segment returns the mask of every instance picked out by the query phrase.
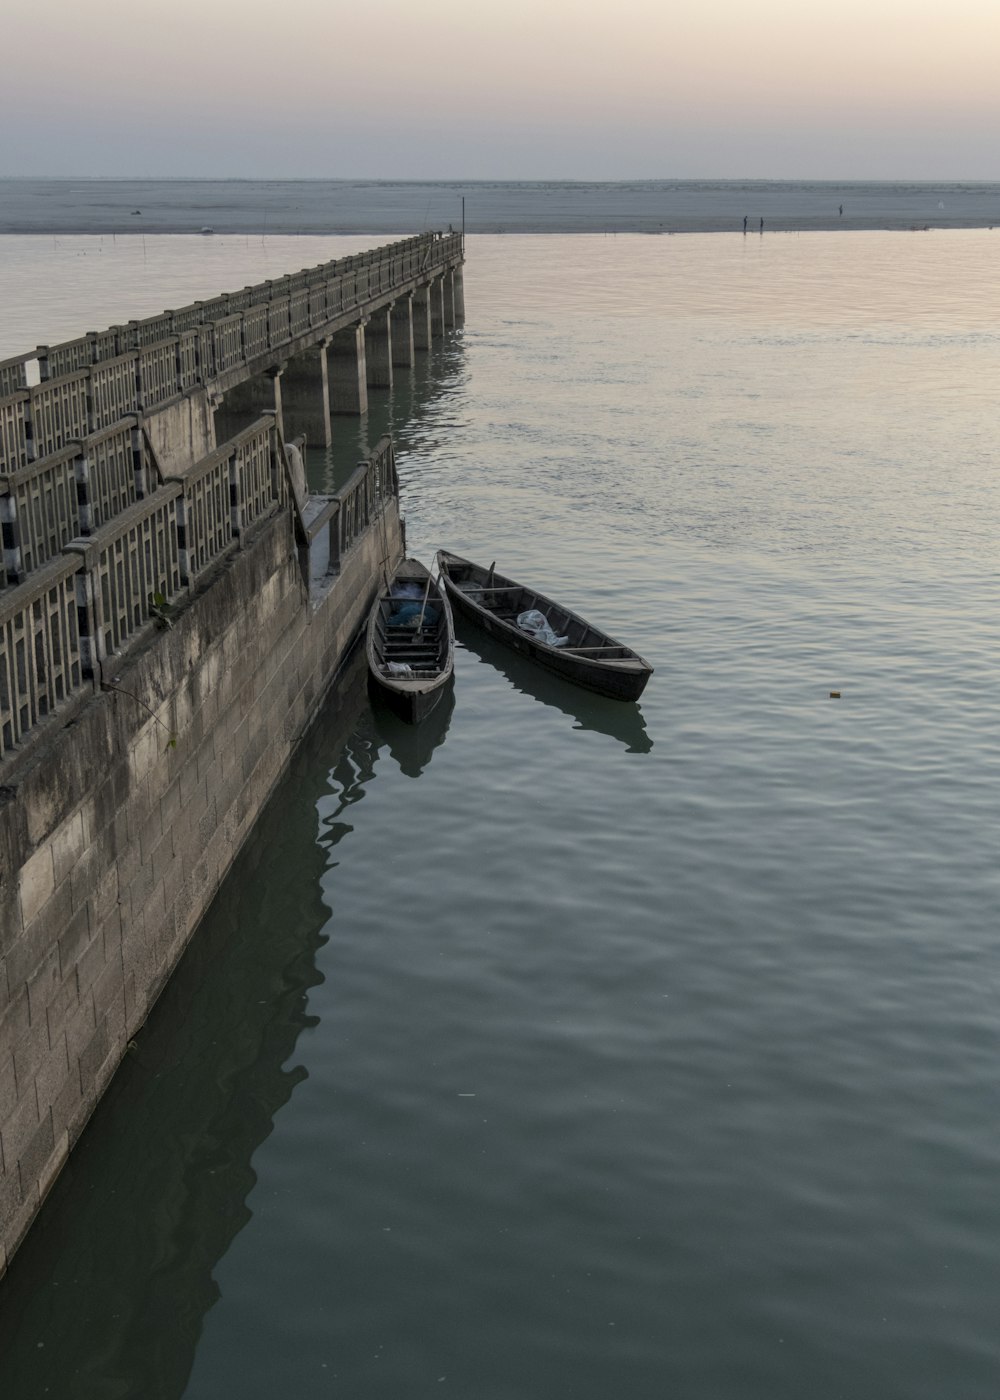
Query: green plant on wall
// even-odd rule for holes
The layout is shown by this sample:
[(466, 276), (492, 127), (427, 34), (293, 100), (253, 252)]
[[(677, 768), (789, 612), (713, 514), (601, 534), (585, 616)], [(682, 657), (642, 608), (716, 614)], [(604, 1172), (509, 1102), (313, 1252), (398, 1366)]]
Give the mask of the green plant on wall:
[(150, 596), (149, 609), (150, 616), (156, 621), (158, 626), (165, 629), (172, 625), (172, 617), (175, 610), (162, 592), (155, 592)]

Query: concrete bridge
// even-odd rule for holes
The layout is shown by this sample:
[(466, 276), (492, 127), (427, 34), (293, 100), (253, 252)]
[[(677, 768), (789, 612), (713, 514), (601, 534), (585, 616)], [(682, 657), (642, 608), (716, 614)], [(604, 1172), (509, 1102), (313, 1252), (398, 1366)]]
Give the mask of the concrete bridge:
[[(128, 444), (137, 457), (138, 497), (144, 496), (150, 470), (181, 471), (267, 411), (274, 411), (286, 441), (303, 433), (313, 445), (330, 445), (333, 415), (365, 412), (369, 387), (390, 387), (396, 367), (413, 365), (415, 354), (428, 349), (435, 337), (464, 320), (462, 236), (428, 234), (107, 330), (0, 362), (0, 521), (4, 526), (4, 567), (0, 587), (23, 578), (45, 553), (44, 542), (34, 537), (35, 517), (67, 516), (59, 533), (69, 539), (89, 522), (72, 518), (75, 483), (89, 484), (91, 459), (99, 470), (109, 457), (127, 455), (124, 425), (145, 442)], [(112, 483), (112, 499), (91, 501), (93, 518), (102, 522), (126, 499)]]
[(334, 415), (364, 413), (368, 394), (464, 318), (461, 237), (425, 235), (0, 363), (0, 966), (0, 1275), (176, 963), (357, 636), (382, 577), (404, 549), (392, 443), (386, 438), (334, 497), (309, 497), (291, 438), (330, 443)]

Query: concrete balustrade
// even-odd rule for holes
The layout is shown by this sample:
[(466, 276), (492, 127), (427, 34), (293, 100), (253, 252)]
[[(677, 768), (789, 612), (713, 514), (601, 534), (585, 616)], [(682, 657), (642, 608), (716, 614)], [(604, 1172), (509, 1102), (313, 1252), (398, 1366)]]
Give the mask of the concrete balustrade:
[(387, 436), (381, 439), (370, 458), (360, 463), (342, 490), (334, 497), (310, 499), (306, 506), (303, 525), (309, 548), (309, 576), (312, 583), (335, 577), (340, 573), (345, 557), (374, 522), (384, 520), (386, 511), (398, 495), (399, 487), (392, 440)]
[[(29, 616), (38, 596), (38, 580), (48, 580), (53, 565), (77, 558), (75, 568), (93, 571), (88, 585), (77, 588), (77, 626), (69, 630), (86, 639), (78, 649), (81, 685), (106, 655), (121, 648), (153, 615), (153, 596), (174, 597), (268, 513), (290, 501), (283, 438), (277, 413), (272, 410), (184, 472), (157, 480), (155, 489), (142, 488), (152, 467), (140, 425), (134, 422), (74, 444), (43, 465), (19, 474), (14, 491), (0, 500), (17, 503), (18, 532), (3, 537), (17, 541), (17, 550), (5, 551), (13, 585), (0, 593), (0, 611), (12, 630), (0, 640), (0, 727), (7, 736), (0, 746), (0, 761), (52, 707), (39, 702), (25, 668), (20, 637), (27, 635)], [(336, 557), (347, 551), (398, 487), (390, 439), (384, 439), (364, 469), (369, 486), (363, 504), (353, 488), (330, 500), (351, 502), (339, 528)]]
[(11, 471), (27, 465), (29, 458), (29, 443), (33, 448), (33, 438), (30, 428), (30, 393), (26, 390), (19, 390), (0, 402), (0, 469)]
[[(10, 568), (12, 586), (0, 593), (0, 610), (10, 629), (0, 640), (0, 728), (7, 737), (0, 746), (0, 760), (17, 746), (38, 719), (49, 712), (42, 680), (50, 668), (43, 665), (35, 682), (25, 667), (24, 638), (38, 597), (37, 579), (48, 579), (55, 564), (75, 559), (74, 568), (93, 570), (91, 581), (73, 594), (79, 605), (70, 633), (92, 640), (79, 651), (83, 659), (80, 684), (106, 654), (119, 649), (152, 617), (153, 596), (173, 597), (261, 518), (287, 502), (283, 441), (274, 412), (260, 419), (186, 473), (157, 483), (154, 491), (142, 489), (150, 467), (139, 425), (124, 425), (71, 446), (45, 463), (9, 479), (14, 489), (0, 501), (15, 502), (17, 530), (4, 537), (17, 543), (4, 557), (19, 562)], [(224, 463), (224, 484), (214, 500), (225, 513), (224, 524), (205, 504), (211, 488), (204, 486), (219, 463)], [(181, 503), (179, 517), (172, 511), (175, 500)]]
[(180, 590), (176, 533), (176, 503), (181, 488), (168, 486), (146, 501), (138, 501), (90, 538), (73, 541), (66, 547), (66, 553), (79, 555), (82, 577), (77, 589), (77, 608), (84, 676), (99, 676), (99, 665), (105, 657), (124, 648), (135, 634), (154, 617), (155, 598), (174, 599)]
[[(137, 410), (137, 363), (135, 355), (126, 355), (104, 362), (89, 372), (87, 400), (89, 410), (87, 431), (98, 431), (116, 423)], [(50, 391), (43, 389), (36, 392), (37, 399)], [(36, 400), (32, 399), (32, 409), (34, 413)]]
[(3, 525), (5, 583), (12, 584), (22, 581), (79, 535), (88, 535), (156, 488), (155, 469), (139, 420), (133, 417), (121, 420), (112, 427), (69, 444), (6, 476), (0, 476), (0, 521)]
[(77, 594), (78, 559), (62, 554), (35, 570), (30, 582), (0, 594), (0, 757), (15, 750), (22, 740), (63, 703), (84, 686), (81, 650), (79, 644)]
[(2, 529), (4, 583), (11, 585), (23, 582), (29, 574), (57, 555), (67, 542), (88, 527), (89, 504), (77, 490), (79, 445), (71, 445), (43, 460), (41, 464), (31, 464), (0, 480), (0, 525)]
[(28, 362), (25, 357), (18, 357), (0, 362), (0, 398), (8, 396), (28, 387), (26, 366)]

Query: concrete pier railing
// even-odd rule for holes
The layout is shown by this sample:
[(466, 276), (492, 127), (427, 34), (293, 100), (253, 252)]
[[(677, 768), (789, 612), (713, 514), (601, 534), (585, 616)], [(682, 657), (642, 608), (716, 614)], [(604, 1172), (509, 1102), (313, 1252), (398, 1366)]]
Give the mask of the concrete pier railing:
[[(87, 536), (76, 535), (40, 560), (21, 585), (0, 591), (0, 759), (18, 750), (31, 731), (74, 695), (100, 688), (104, 659), (121, 653), (150, 624), (164, 624), (184, 593), (195, 588), (211, 565), (240, 545), (249, 530), (266, 515), (288, 506), (293, 494), (283, 442), (273, 414), (263, 418), (183, 474), (163, 481), (154, 492), (134, 500)], [(399, 490), (391, 440), (386, 437), (337, 495), (310, 499), (298, 534), (305, 574), (313, 579), (337, 575), (344, 557)]]
[(167, 482), (146, 497), (132, 500), (86, 537), (79, 535), (61, 544), (19, 586), (0, 592), (0, 758), (14, 751), (36, 725), (75, 692), (100, 685), (100, 664), (104, 657), (123, 650), (142, 628), (160, 618), (217, 558), (236, 545), (248, 525), (288, 501), (285, 473), (278, 465), (283, 449), (273, 417), (261, 421), (202, 464), (197, 464), (186, 479)]
[(23, 582), (28, 575), (59, 553), (70, 540), (82, 534), (88, 535), (156, 489), (155, 469), (139, 418), (127, 415), (112, 426), (75, 441), (0, 478), (0, 524), (3, 528), (3, 554), (0, 560), (0, 588)]

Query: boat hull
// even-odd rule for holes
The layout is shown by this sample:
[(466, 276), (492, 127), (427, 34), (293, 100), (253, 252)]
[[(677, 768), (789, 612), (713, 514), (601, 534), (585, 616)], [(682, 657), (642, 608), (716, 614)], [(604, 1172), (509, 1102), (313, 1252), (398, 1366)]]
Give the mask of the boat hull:
[[(369, 615), (366, 637), (366, 651), (371, 692), (401, 719), (410, 724), (420, 724), (436, 709), (453, 681), (454, 655), (454, 626), (448, 597), (418, 560), (406, 559), (376, 600)], [(401, 607), (413, 614), (408, 625), (396, 625)], [(410, 674), (389, 674), (389, 663), (408, 666)], [(411, 590), (408, 598), (399, 593), (404, 586)]]
[(405, 689), (402, 685), (385, 682), (378, 676), (369, 671), (371, 690), (378, 700), (400, 718), (410, 724), (418, 724), (427, 719), (439, 704), (452, 681), (449, 675), (443, 682), (424, 688)]
[[(642, 694), (654, 669), (638, 654), (547, 597), (446, 551), (438, 552), (441, 581), (455, 611), (512, 650), (528, 658), (552, 674), (595, 693), (618, 700), (635, 702)], [(499, 615), (463, 590), (463, 583), (476, 589), (479, 596), (489, 599), (505, 596), (515, 610), (522, 605), (552, 614), (552, 627), (565, 627), (573, 641), (574, 633), (584, 644), (575, 652), (541, 642), (519, 628), (513, 619)], [(602, 651), (610, 654), (608, 659), (598, 659)]]

